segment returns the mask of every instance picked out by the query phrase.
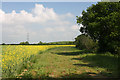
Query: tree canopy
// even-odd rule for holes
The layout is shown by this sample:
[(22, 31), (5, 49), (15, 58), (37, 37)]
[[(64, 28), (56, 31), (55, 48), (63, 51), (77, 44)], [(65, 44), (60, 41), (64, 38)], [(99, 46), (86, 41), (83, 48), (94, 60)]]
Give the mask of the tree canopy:
[(118, 2), (99, 2), (95, 5), (93, 5), (87, 8), (87, 10), (82, 12), (82, 15), (84, 16), (80, 16), (78, 17), (77, 15), (77, 22), (78, 24), (82, 24), (84, 26), (80, 28), (80, 32), (84, 33), (82, 34), (86, 34), (88, 35), (95, 41), (97, 40), (98, 42), (100, 51), (106, 51), (115, 52), (115, 51), (119, 46), (120, 48), (120, 3)]

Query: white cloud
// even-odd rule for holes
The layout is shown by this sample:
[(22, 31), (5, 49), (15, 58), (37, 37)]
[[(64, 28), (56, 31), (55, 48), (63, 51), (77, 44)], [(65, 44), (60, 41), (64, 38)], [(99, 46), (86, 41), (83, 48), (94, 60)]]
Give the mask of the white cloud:
[(0, 22), (1, 24), (3, 20), (4, 22), (4, 18), (5, 12), (0, 9)]
[(74, 37), (79, 33), (79, 29), (77, 25), (76, 26), (74, 22), (70, 22), (69, 19), (72, 19), (76, 17), (70, 13), (68, 13), (60, 15), (55, 12), (53, 8), (46, 8), (42, 5), (37, 3), (30, 13), (24, 10), (20, 11), (20, 13), (16, 13), (16, 11), (14, 10), (10, 13), (5, 13), (4, 11), (0, 10), (0, 18), (3, 18), (0, 20), (0, 24), (2, 21), (3, 27), (3, 42), (10, 43), (24, 41), (26, 40), (26, 35), (28, 31), (30, 35), (30, 39), (33, 43), (33, 41), (41, 41), (39, 40), (47, 41), (54, 40), (52, 41), (63, 40), (70, 40)]
[(74, 30), (79, 30), (80, 28), (81, 27), (77, 25), (73, 25), (71, 28)]
[(46, 30), (44, 31), (48, 32), (48, 33), (53, 31), (53, 29), (48, 27), (44, 29)]
[(67, 13), (66, 16), (70, 17), (74, 17), (74, 15), (70, 13)]
[(81, 17), (84, 15), (80, 14), (80, 18)]
[(53, 8), (46, 8), (42, 5), (38, 4), (36, 4), (34, 9), (32, 11), (33, 15), (35, 15), (35, 18), (38, 18), (38, 21), (40, 19), (44, 21), (51, 20), (56, 20), (57, 19), (57, 15), (53, 10)]

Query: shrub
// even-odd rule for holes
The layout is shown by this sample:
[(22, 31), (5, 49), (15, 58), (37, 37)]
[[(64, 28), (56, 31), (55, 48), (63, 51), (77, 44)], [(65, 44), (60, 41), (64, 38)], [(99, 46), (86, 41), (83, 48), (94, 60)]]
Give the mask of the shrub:
[(76, 37), (78, 38), (75, 38), (75, 44), (77, 48), (81, 49), (92, 50), (98, 47), (97, 46), (96, 43), (88, 36), (83, 34)]
[(25, 42), (20, 42), (21, 45), (28, 45), (30, 43), (27, 41)]
[(5, 45), (5, 43), (2, 43), (2, 45)]

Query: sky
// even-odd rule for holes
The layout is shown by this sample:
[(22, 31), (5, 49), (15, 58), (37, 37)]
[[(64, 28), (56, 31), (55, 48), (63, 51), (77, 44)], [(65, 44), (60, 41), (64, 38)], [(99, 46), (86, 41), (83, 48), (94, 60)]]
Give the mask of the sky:
[(0, 9), (0, 23), (2, 23), (2, 43), (19, 43), (27, 40), (27, 33), (29, 33), (29, 42), (32, 43), (38, 43), (39, 41), (46, 42), (66, 41), (74, 41), (74, 40), (77, 36), (81, 34), (79, 30), (79, 28), (83, 25), (77, 25), (76, 20), (76, 16), (81, 16), (82, 11), (87, 9), (87, 7), (92, 6), (90, 5), (95, 4), (98, 2), (3, 2), (2, 5), (2, 9)]

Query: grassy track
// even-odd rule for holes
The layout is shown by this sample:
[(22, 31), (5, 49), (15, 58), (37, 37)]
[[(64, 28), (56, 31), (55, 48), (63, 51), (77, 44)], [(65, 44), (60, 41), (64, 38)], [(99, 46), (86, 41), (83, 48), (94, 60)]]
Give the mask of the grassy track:
[(26, 67), (26, 69), (24, 69), (22, 73), (21, 73), (16, 77), (21, 78), (100, 78), (113, 77), (117, 77), (118, 75), (118, 57), (110, 54), (97, 54), (85, 53), (84, 51), (76, 49), (77, 48), (71, 47), (60, 47), (56, 48), (50, 49), (41, 54), (39, 54), (35, 56), (32, 57), (29, 63), (28, 63), (23, 67)]

